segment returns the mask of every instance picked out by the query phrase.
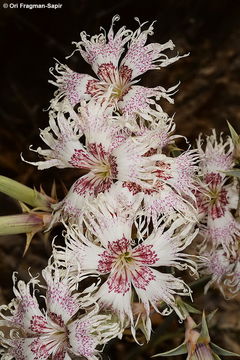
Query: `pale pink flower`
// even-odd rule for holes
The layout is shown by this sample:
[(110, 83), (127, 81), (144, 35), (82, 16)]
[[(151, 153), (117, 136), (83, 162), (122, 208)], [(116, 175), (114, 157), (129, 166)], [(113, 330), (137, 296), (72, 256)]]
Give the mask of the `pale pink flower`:
[[(55, 75), (56, 81), (49, 81), (58, 87), (52, 102), (52, 107), (57, 109), (59, 100), (65, 99), (72, 107), (84, 100), (89, 100), (93, 97), (97, 99), (105, 97), (107, 92), (111, 91), (111, 102), (123, 113), (140, 115), (147, 118), (149, 113), (155, 113), (150, 105), (156, 105), (156, 101), (162, 97), (173, 103), (171, 96), (176, 92), (176, 86), (166, 90), (161, 86), (153, 88), (147, 88), (142, 86), (136, 85), (139, 76), (150, 70), (158, 69), (165, 67), (183, 57), (178, 55), (170, 58), (163, 52), (167, 49), (174, 50), (174, 45), (171, 40), (164, 44), (152, 43), (146, 45), (147, 37), (153, 34), (153, 24), (143, 31), (143, 27), (146, 23), (140, 24), (138, 29), (134, 32), (122, 27), (114, 34), (113, 29), (114, 23), (119, 20), (119, 16), (114, 16), (108, 35), (105, 31), (97, 35), (90, 37), (84, 32), (80, 33), (81, 41), (74, 43), (82, 56), (91, 66), (97, 77), (97, 79), (89, 75), (76, 73), (64, 65), (57, 63), (55, 68), (57, 73), (56, 75), (51, 71)], [(164, 118), (167, 115), (161, 111)], [(121, 57), (125, 51), (125, 57)]]
[(226, 171), (231, 169), (234, 165), (233, 153), (234, 147), (232, 140), (228, 135), (225, 141), (221, 133), (218, 140), (215, 129), (213, 129), (211, 135), (206, 137), (205, 143), (200, 134), (199, 138), (197, 140), (197, 149), (199, 154), (200, 162), (199, 166), (202, 174), (215, 173), (219, 173), (222, 171)]
[(235, 252), (237, 244), (236, 240), (240, 233), (240, 226), (233, 214), (233, 210), (237, 209), (239, 195), (237, 181), (227, 176), (224, 172), (229, 170), (234, 166), (233, 155), (233, 143), (229, 136), (224, 143), (222, 134), (217, 141), (216, 131), (214, 129), (212, 135), (206, 137), (206, 145), (203, 150), (201, 136), (198, 140), (198, 151), (200, 159), (199, 170), (199, 180), (195, 194), (197, 200), (198, 210), (198, 215), (201, 225), (201, 233), (203, 237), (203, 245), (202, 250), (203, 252), (208, 244), (215, 250), (220, 244), (226, 253)]
[(236, 180), (226, 185), (228, 178), (217, 173), (207, 173), (199, 184), (198, 191), (195, 192), (198, 208), (199, 219), (203, 225), (201, 226), (201, 233), (203, 237), (203, 245), (202, 249), (203, 251), (208, 244), (215, 250), (220, 244), (226, 252), (235, 252), (237, 244), (236, 240), (240, 233), (240, 225), (231, 212), (236, 209), (238, 204), (238, 189)]
[(198, 269), (200, 274), (205, 275), (210, 275), (211, 279), (204, 288), (205, 294), (211, 286), (214, 285), (220, 289), (223, 294), (225, 294), (224, 283), (228, 275), (232, 272), (234, 265), (226, 252), (222, 249), (217, 249), (210, 253), (204, 252), (198, 259)]
[[(0, 325), (6, 326), (12, 329), (9, 338), (3, 337), (2, 341), (5, 347), (5, 359), (28, 360), (40, 359), (65, 360), (69, 360), (71, 353), (79, 356), (83, 356), (90, 360), (97, 359), (98, 347), (119, 334), (119, 326), (110, 321), (110, 316), (98, 314), (98, 308), (95, 304), (88, 313), (84, 314), (84, 307), (94, 304), (88, 294), (84, 296), (76, 292), (74, 288), (70, 288), (67, 278), (60, 276), (57, 268), (53, 275), (51, 270), (45, 269), (43, 274), (47, 284), (46, 296), (45, 300), (46, 304), (46, 310), (40, 310), (36, 295), (35, 285), (39, 282), (33, 277), (27, 285), (22, 280), (17, 283), (14, 277), (14, 286), (13, 290), (16, 297), (8, 306), (2, 306), (0, 316), (3, 320), (0, 321)], [(81, 308), (84, 315), (79, 318), (76, 315)], [(10, 311), (11, 315), (4, 315), (4, 310)]]
[[(55, 251), (54, 257), (72, 273), (72, 279), (78, 279), (77, 274), (96, 274), (105, 280), (96, 293), (95, 298), (101, 306), (109, 308), (117, 313), (122, 323), (129, 318), (133, 326), (132, 301), (134, 294), (138, 296), (140, 302), (144, 305), (147, 315), (149, 314), (151, 304), (158, 312), (160, 303), (164, 302), (167, 307), (162, 314), (168, 314), (173, 309), (179, 314), (174, 295), (191, 295), (191, 291), (184, 281), (167, 272), (157, 271), (158, 266), (167, 268), (171, 266), (181, 270), (189, 268), (194, 272), (194, 262), (191, 257), (182, 251), (191, 243), (196, 234), (191, 223), (187, 225), (183, 219), (178, 219), (171, 224), (159, 219), (158, 227), (149, 234), (148, 224), (140, 218), (134, 222), (131, 216), (126, 213), (119, 213), (116, 209), (114, 212), (110, 211), (102, 204), (100, 208), (92, 207), (90, 213), (85, 216), (85, 224), (87, 229), (85, 233), (79, 232), (77, 227), (68, 227), (66, 238), (66, 251)], [(134, 226), (136, 227), (136, 235), (131, 236)]]

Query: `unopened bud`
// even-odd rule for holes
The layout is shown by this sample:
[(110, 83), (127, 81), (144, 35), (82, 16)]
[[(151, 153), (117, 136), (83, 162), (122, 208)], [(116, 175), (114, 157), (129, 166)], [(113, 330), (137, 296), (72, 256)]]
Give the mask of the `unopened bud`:
[(47, 226), (50, 222), (51, 218), (51, 214), (43, 213), (37, 213), (32, 212), (28, 213), (14, 215), (4, 216), (0, 216), (0, 235), (6, 235), (26, 233), (35, 233), (41, 230)]

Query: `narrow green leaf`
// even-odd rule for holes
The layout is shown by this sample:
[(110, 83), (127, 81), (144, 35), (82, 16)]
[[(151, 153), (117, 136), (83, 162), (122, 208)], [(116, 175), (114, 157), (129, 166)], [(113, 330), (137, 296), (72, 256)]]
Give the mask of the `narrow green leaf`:
[(239, 138), (239, 136), (235, 130), (229, 122), (227, 120), (227, 122), (230, 132), (233, 142), (235, 145), (239, 143), (240, 136)]
[(213, 343), (211, 343), (211, 347), (214, 352), (219, 355), (227, 356), (240, 357), (240, 354), (237, 354), (233, 352), (226, 350)]
[(32, 206), (32, 207), (37, 208), (45, 208), (43, 209), (49, 208), (49, 204), (48, 201), (44, 195), (34, 189), (32, 189), (29, 187), (9, 178), (4, 176), (0, 176), (0, 192), (1, 192), (15, 199)]
[(185, 354), (187, 353), (187, 347), (185, 343), (182, 343), (182, 344), (175, 348), (166, 352), (157, 354), (151, 357), (166, 356), (173, 356)]
[(200, 335), (198, 341), (199, 343), (203, 342), (205, 343), (209, 343), (210, 341), (210, 336), (209, 334), (206, 318), (204, 310), (202, 316), (201, 330)]
[(197, 309), (193, 307), (187, 303), (184, 302), (184, 304), (189, 313), (200, 314), (201, 312)]

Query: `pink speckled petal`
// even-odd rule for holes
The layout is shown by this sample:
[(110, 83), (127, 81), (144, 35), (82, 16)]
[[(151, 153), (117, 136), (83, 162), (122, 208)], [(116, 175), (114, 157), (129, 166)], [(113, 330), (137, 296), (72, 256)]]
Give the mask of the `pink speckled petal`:
[[(32, 279), (27, 285), (23, 281), (19, 281), (16, 285), (14, 284), (13, 290), (16, 297), (13, 302), (9, 304), (11, 315), (6, 315), (2, 311), (0, 315), (4, 320), (5, 325), (15, 328), (21, 327), (25, 329), (30, 333), (38, 333), (41, 326), (45, 326), (46, 322), (42, 313), (39, 308), (38, 301), (33, 293), (34, 285), (34, 279)], [(34, 317), (37, 317), (39, 320), (39, 327), (33, 327)], [(14, 277), (14, 283), (16, 280)]]
[[(168, 90), (161, 87), (149, 88), (137, 85), (132, 85), (123, 97), (122, 100), (119, 100), (118, 106), (124, 114), (132, 115), (133, 114), (138, 114), (151, 121), (152, 120), (150, 116), (147, 117), (148, 114), (153, 114), (154, 116), (156, 112), (150, 105), (156, 106), (156, 100), (163, 98), (167, 99), (171, 104), (174, 100), (170, 97), (175, 93), (175, 87)], [(160, 113), (158, 116), (162, 115), (162, 118), (167, 119), (167, 114), (163, 112), (159, 105), (158, 109)]]
[(225, 141), (222, 135), (219, 136), (219, 140), (217, 137), (216, 131), (214, 128), (211, 135), (206, 137), (205, 144), (204, 143), (201, 134), (197, 141), (197, 146), (199, 154), (200, 160), (200, 167), (203, 173), (212, 173), (212, 172), (216, 173), (221, 171), (225, 171), (231, 169), (234, 165), (233, 152), (234, 146), (231, 138), (229, 136)]
[(233, 216), (230, 211), (226, 211), (224, 215), (218, 218), (212, 219), (209, 216), (207, 223), (208, 228), (205, 232), (203, 229), (203, 234), (213, 247), (217, 248), (220, 244), (227, 253), (236, 251), (238, 242), (238, 238), (240, 235), (240, 225)]
[[(123, 323), (125, 319), (129, 319), (133, 320), (132, 314), (131, 303), (132, 292), (131, 288), (131, 284), (129, 281), (125, 281), (124, 289), (127, 291), (123, 294), (123, 292), (118, 292), (119, 286), (114, 281), (118, 280), (115, 279), (116, 273), (113, 273), (110, 278), (109, 282), (107, 281), (101, 286), (95, 296), (96, 299), (103, 308), (106, 308), (111, 310), (118, 315), (121, 323)], [(112, 288), (115, 283), (116, 287)], [(119, 287), (122, 289), (124, 287)]]
[(51, 353), (46, 346), (46, 344), (42, 341), (40, 337), (36, 338), (22, 338), (9, 341), (10, 346), (9, 353), (10, 354), (17, 360), (47, 360), (49, 357)]
[(147, 284), (145, 288), (135, 287), (135, 289), (147, 312), (151, 311), (149, 305), (150, 304), (158, 311), (157, 305), (160, 301), (164, 301), (168, 307), (176, 310), (175, 300), (174, 296), (178, 294), (179, 295), (190, 295), (191, 290), (188, 287), (183, 281), (177, 278), (170, 274), (162, 273), (154, 269), (150, 269), (152, 274), (152, 280)]
[(162, 185), (162, 188), (157, 192), (149, 193), (144, 194), (144, 204), (147, 216), (153, 218), (154, 224), (159, 216), (160, 215), (166, 215), (170, 216), (176, 214), (177, 214), (186, 219), (188, 219), (188, 221), (192, 221), (196, 220), (196, 212), (194, 206), (190, 203), (186, 201), (183, 197), (179, 195), (170, 187), (166, 185)]
[(80, 33), (81, 38), (81, 42), (75, 43), (77, 48), (80, 52), (85, 61), (89, 63), (92, 67), (95, 73), (97, 74), (100, 66), (103, 64), (110, 63), (116, 68), (118, 65), (119, 60), (124, 50), (124, 46), (130, 37), (131, 31), (126, 29), (125, 27), (121, 27), (114, 36), (113, 28), (115, 21), (119, 21), (119, 16), (114, 16), (113, 18), (111, 27), (107, 35), (104, 33), (90, 37), (84, 32)]
[(187, 54), (182, 56), (177, 55), (177, 56), (170, 58), (165, 54), (163, 52), (168, 49), (173, 50), (175, 46), (171, 40), (163, 44), (155, 43), (146, 44), (149, 35), (153, 35), (153, 23), (145, 30), (142, 29), (145, 24), (140, 24), (139, 28), (134, 32), (131, 38), (127, 52), (121, 63), (120, 70), (122, 66), (126, 66), (133, 70), (132, 79), (144, 73), (149, 70), (158, 69), (165, 67), (172, 63), (176, 61), (181, 57), (187, 56)]
[(46, 299), (47, 311), (48, 315), (53, 322), (57, 324), (62, 328), (68, 321), (79, 309), (79, 304), (77, 300), (76, 294), (73, 294), (67, 277), (60, 276), (60, 271), (56, 267), (55, 271), (51, 271), (50, 268), (46, 268), (43, 272), (43, 276), (47, 284)]
[(95, 359), (96, 347), (98, 344), (98, 338), (90, 334), (93, 329), (91, 319), (83, 317), (81, 320), (77, 320), (72, 323), (68, 325), (69, 336), (70, 348), (75, 354), (79, 356), (83, 356), (90, 360), (91, 359)]
[(35, 150), (31, 148), (31, 150), (35, 152), (44, 157), (44, 160), (35, 162), (27, 162), (37, 166), (39, 170), (41, 170), (55, 166), (59, 168), (74, 167), (70, 162), (71, 158), (76, 150), (83, 149), (83, 145), (81, 144), (79, 140), (82, 134), (82, 132), (77, 121), (78, 119), (70, 117), (67, 119), (63, 112), (58, 112), (57, 117), (52, 113), (50, 113), (49, 122), (49, 126), (43, 130), (40, 131), (40, 136), (41, 138), (49, 148), (47, 149), (43, 149), (39, 147)]
[(94, 95), (96, 91), (96, 87), (98, 80), (93, 77), (89, 75), (75, 72), (71, 70), (68, 66), (56, 63), (55, 68), (56, 74), (54, 73), (52, 68), (50, 71), (55, 78), (55, 81), (50, 80), (49, 82), (54, 85), (58, 88), (54, 93), (55, 97), (51, 102), (53, 109), (55, 106), (55, 104), (62, 100), (65, 96), (73, 107), (81, 101), (84, 100), (89, 100)]

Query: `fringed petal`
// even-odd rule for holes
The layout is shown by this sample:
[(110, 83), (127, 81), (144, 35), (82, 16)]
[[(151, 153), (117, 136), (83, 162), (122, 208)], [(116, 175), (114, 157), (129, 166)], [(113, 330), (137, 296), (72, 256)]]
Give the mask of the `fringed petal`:
[(178, 55), (172, 58), (167, 58), (169, 57), (162, 52), (169, 49), (174, 50), (174, 45), (171, 40), (163, 44), (153, 43), (145, 45), (149, 35), (153, 35), (153, 23), (145, 30), (142, 29), (146, 23), (142, 23), (139, 27), (132, 35), (130, 40), (128, 49), (126, 54), (120, 65), (120, 72), (122, 67), (127, 67), (132, 70), (132, 77), (133, 79), (149, 70), (158, 69), (165, 67), (170, 64), (178, 60), (179, 58), (187, 56), (188, 54), (181, 56)]
[(32, 162), (27, 162), (29, 163), (38, 166), (38, 169), (41, 170), (54, 166), (59, 168), (74, 167), (71, 163), (71, 159), (75, 151), (81, 149), (83, 152), (83, 147), (80, 143), (79, 140), (82, 134), (79, 126), (74, 119), (68, 118), (62, 113), (58, 113), (56, 119), (53, 113), (50, 113), (49, 126), (40, 132), (40, 137), (50, 149), (43, 149), (39, 147), (35, 150), (31, 149), (46, 159), (44, 161)]
[(103, 32), (98, 35), (93, 36), (88, 39), (89, 36), (84, 32), (80, 32), (81, 40), (82, 41), (74, 43), (84, 59), (92, 66), (94, 72), (100, 77), (101, 75), (99, 73), (101, 65), (107, 64), (111, 64), (115, 69), (118, 65), (119, 60), (124, 50), (124, 46), (128, 41), (130, 37), (132, 32), (126, 29), (123, 25), (114, 36), (113, 29), (114, 23), (119, 20), (120, 17), (117, 15), (113, 17), (111, 27), (107, 35)]
[(143, 199), (144, 203), (144, 207), (145, 213), (148, 218), (152, 218), (154, 226), (157, 222), (157, 219), (161, 216), (179, 216), (185, 219), (185, 221), (196, 222), (197, 218), (196, 210), (192, 203), (184, 198), (184, 197), (178, 194), (170, 187), (165, 184), (164, 183), (158, 191), (150, 192), (145, 191), (144, 197)]
[(152, 186), (148, 182), (154, 178), (152, 171), (154, 167), (154, 163), (150, 157), (144, 156), (151, 147), (149, 143), (145, 142), (139, 142), (134, 138), (129, 137), (126, 141), (113, 151), (113, 154), (116, 160), (117, 168), (117, 179), (121, 181), (129, 181), (134, 182), (141, 186), (144, 186), (148, 188)]
[(151, 121), (147, 122), (142, 118), (140, 118), (140, 125), (136, 124), (130, 128), (136, 137), (139, 142), (146, 142), (151, 144), (151, 149), (144, 156), (151, 156), (152, 154), (161, 152), (164, 147), (173, 143), (178, 138), (182, 136), (178, 135), (173, 135), (175, 128), (175, 124), (173, 118), (163, 119), (157, 115), (151, 117)]
[(77, 294), (72, 292), (75, 289), (72, 289), (69, 283), (67, 276), (62, 276), (59, 269), (55, 267), (54, 271), (47, 267), (42, 272), (44, 278), (47, 284), (46, 301), (48, 317), (57, 324), (62, 327), (70, 320), (72, 316), (76, 314), (79, 309), (79, 304), (77, 298)]
[[(191, 290), (183, 280), (177, 278), (170, 274), (162, 273), (151, 268), (151, 270), (153, 277), (152, 279), (145, 288), (141, 288), (135, 287), (136, 292), (144, 306), (148, 314), (150, 310), (150, 303), (158, 313), (160, 311), (163, 315), (167, 315), (173, 311), (171, 310), (175, 310), (181, 319), (181, 315), (177, 308), (175, 301), (175, 295), (187, 296), (191, 296)], [(159, 310), (159, 306), (162, 301), (167, 304), (167, 308), (162, 311)]]
[(111, 284), (113, 283), (111, 282), (108, 283), (107, 280), (99, 289), (95, 295), (95, 298), (98, 302), (101, 308), (110, 310), (117, 315), (122, 326), (125, 323), (126, 319), (133, 322), (133, 318), (131, 304), (132, 291), (129, 283), (128, 291), (123, 293), (116, 290), (113, 290)]
[[(83, 176), (83, 177), (78, 180), (73, 184), (68, 193), (64, 199), (58, 203), (52, 206), (54, 211), (52, 222), (52, 224), (62, 220), (66, 221), (67, 220), (73, 223), (80, 223), (82, 219), (83, 214), (87, 209), (87, 202), (93, 197), (87, 191), (90, 189), (85, 186), (84, 188), (84, 183), (87, 177), (88, 176)], [(80, 182), (82, 178), (83, 180)]]
[(155, 172), (156, 176), (156, 184), (158, 181), (158, 179), (168, 186), (171, 186), (179, 194), (183, 196), (192, 198), (194, 200), (195, 198), (192, 192), (195, 188), (194, 184), (195, 178), (195, 173), (197, 168), (196, 164), (198, 157), (194, 150), (188, 150), (177, 157), (173, 158), (166, 156), (162, 154), (153, 155), (152, 158), (156, 160), (156, 168)]
[(224, 284), (228, 287), (228, 289), (232, 294), (236, 294), (239, 292), (240, 288), (240, 260), (239, 256), (233, 260), (236, 260), (231, 262), (233, 262), (232, 266), (233, 268), (230, 274), (228, 274), (229, 276), (229, 278), (225, 280)]
[(44, 342), (40, 337), (35, 337), (37, 338), (25, 338), (10, 340), (9, 343), (10, 347), (8, 351), (13, 356), (15, 360), (47, 360), (51, 354), (51, 353)]
[[(23, 328), (28, 334), (39, 333), (41, 326), (44, 327), (46, 322), (42, 313), (39, 308), (38, 302), (34, 294), (35, 285), (39, 282), (36, 278), (32, 278), (26, 285), (23, 281), (17, 281), (15, 272), (13, 276), (14, 287), (13, 288), (14, 295), (17, 297), (7, 306), (2, 305), (0, 316), (4, 320), (5, 326), (16, 328)], [(39, 328), (36, 328), (33, 323), (36, 316), (39, 320)], [(3, 314), (3, 310), (10, 310), (11, 314), (10, 316)]]
[(151, 115), (156, 115), (156, 110), (154, 110), (154, 105), (158, 112), (157, 116), (163, 119), (168, 119), (168, 115), (163, 111), (159, 105), (157, 107), (157, 102), (160, 98), (164, 98), (173, 104), (173, 99), (170, 97), (176, 92), (176, 88), (178, 85), (171, 88), (167, 90), (160, 86), (153, 88), (148, 88), (137, 85), (131, 86), (121, 100), (118, 101), (118, 106), (123, 113), (128, 115), (132, 115), (136, 114), (151, 122)]
[(231, 253), (235, 253), (238, 246), (238, 238), (240, 235), (240, 225), (238, 221), (233, 217), (230, 211), (226, 211), (223, 216), (215, 219), (208, 218), (207, 227), (206, 231), (203, 230), (201, 233), (206, 239), (208, 243), (215, 249), (220, 245), (221, 245), (225, 252), (229, 254)]
[(151, 266), (171, 266), (175, 267), (180, 270), (185, 270), (186, 268), (190, 268), (192, 272), (196, 272), (196, 266), (195, 261), (191, 260), (191, 256), (184, 253), (183, 254), (183, 250), (190, 245), (197, 234), (199, 230), (194, 230), (194, 225), (191, 223), (186, 224), (185, 219), (179, 218), (172, 222), (170, 226), (165, 223), (161, 224), (162, 223), (162, 219), (157, 220), (160, 224), (144, 242), (145, 246), (146, 245), (152, 246), (152, 250), (159, 256)]
[(88, 239), (83, 235), (82, 231), (79, 231), (79, 228), (75, 226), (68, 226), (67, 231), (65, 237), (66, 248), (59, 253), (59, 251), (55, 254), (55, 258), (59, 256), (60, 263), (67, 268), (69, 272), (68, 276), (70, 276), (70, 273), (75, 272), (75, 276), (77, 277), (77, 274), (85, 273), (98, 274), (98, 266), (100, 255), (104, 252), (104, 248), (96, 245)]
[(203, 292), (207, 293), (208, 290), (213, 284), (219, 288), (224, 295), (225, 291), (224, 286), (224, 281), (228, 275), (232, 272), (234, 266), (231, 262), (225, 251), (222, 249), (217, 249), (210, 253), (206, 251), (201, 254), (203, 255), (198, 258), (198, 270), (201, 275), (211, 275), (211, 279), (206, 285)]
[[(58, 88), (55, 92), (53, 101), (51, 99), (51, 105), (52, 109), (55, 109), (58, 102), (59, 102), (66, 97), (70, 103), (72, 107), (84, 100), (89, 101), (96, 91), (96, 87), (98, 80), (89, 75), (85, 74), (77, 73), (73, 71), (66, 65), (57, 62), (55, 65), (55, 69), (50, 68), (50, 73), (55, 77), (55, 81), (51, 80), (48, 82), (54, 85)], [(54, 69), (56, 73), (54, 73)]]
[(216, 173), (227, 170), (231, 169), (234, 165), (233, 152), (234, 146), (231, 138), (228, 136), (225, 142), (221, 133), (218, 141), (216, 131), (214, 128), (212, 131), (212, 135), (206, 137), (205, 145), (205, 149), (203, 151), (203, 145), (204, 141), (201, 134), (197, 140), (197, 148), (199, 153), (200, 161), (200, 168), (204, 174), (209, 173)]
[(113, 338), (120, 334), (121, 332), (120, 328), (118, 323), (113, 321), (110, 315), (102, 315), (93, 310), (84, 316), (68, 325), (69, 337), (69, 341), (71, 350), (74, 354), (79, 356), (83, 356), (90, 360), (98, 359), (99, 351), (99, 347), (105, 344)]
[[(106, 207), (96, 208), (92, 206), (85, 216), (84, 220), (87, 227), (90, 231), (93, 234), (97, 237), (103, 247), (108, 248), (109, 244), (113, 243), (118, 240), (124, 237), (128, 239), (132, 238), (131, 237), (132, 225), (132, 220), (126, 216), (118, 214), (111, 213)], [(114, 232), (109, 231), (109, 229), (114, 229)]]

